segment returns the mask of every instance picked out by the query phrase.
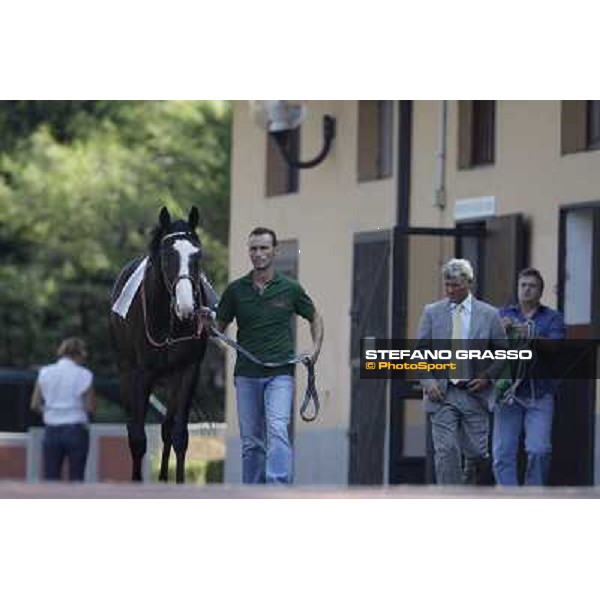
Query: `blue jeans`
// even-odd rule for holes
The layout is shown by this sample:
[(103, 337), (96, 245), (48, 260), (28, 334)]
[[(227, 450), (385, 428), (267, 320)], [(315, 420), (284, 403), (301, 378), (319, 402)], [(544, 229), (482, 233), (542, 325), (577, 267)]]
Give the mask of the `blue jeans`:
[(46, 480), (55, 481), (60, 479), (63, 462), (67, 458), (69, 466), (69, 481), (83, 481), (87, 457), (89, 449), (89, 432), (87, 426), (82, 424), (70, 424), (66, 425), (45, 426), (43, 445), (44, 475)]
[(528, 399), (508, 405), (497, 404), (494, 414), (493, 445), (493, 465), (496, 482), (501, 485), (518, 485), (517, 466), (517, 457), (520, 438), (523, 428), (525, 432), (525, 448), (527, 455), (527, 467), (524, 485), (546, 485), (550, 471), (552, 426), (554, 405), (554, 399), (552, 394), (547, 394), (534, 400)]
[(288, 374), (264, 378), (257, 378), (238, 376), (234, 377), (242, 451), (242, 483), (291, 483), (293, 478), (292, 469), (292, 450), (288, 430), (291, 419), (294, 393), (294, 378)]

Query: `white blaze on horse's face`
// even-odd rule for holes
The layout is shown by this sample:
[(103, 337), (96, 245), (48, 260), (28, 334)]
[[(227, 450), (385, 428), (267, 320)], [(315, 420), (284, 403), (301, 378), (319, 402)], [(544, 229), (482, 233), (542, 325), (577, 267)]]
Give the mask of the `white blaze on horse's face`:
[[(192, 317), (194, 310), (194, 298), (192, 285), (189, 279), (184, 278), (179, 280), (174, 290), (175, 296), (175, 313), (179, 319), (186, 319)], [(177, 240), (173, 245), (174, 250), (179, 254), (179, 277), (190, 275), (189, 265), (191, 257), (199, 251), (197, 247), (187, 240)]]

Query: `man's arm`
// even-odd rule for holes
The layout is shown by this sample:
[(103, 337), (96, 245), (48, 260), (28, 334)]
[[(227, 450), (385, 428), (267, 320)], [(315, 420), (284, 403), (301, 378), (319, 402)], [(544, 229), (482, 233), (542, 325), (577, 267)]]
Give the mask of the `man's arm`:
[(546, 337), (550, 339), (564, 339), (566, 336), (566, 328), (563, 315), (559, 312), (556, 312), (550, 324), (549, 330), (547, 333)]
[(432, 347), (431, 341), (432, 335), (432, 319), (427, 307), (425, 307), (419, 321), (417, 333), (417, 340), (416, 349), (420, 350), (431, 349)]
[[(236, 305), (231, 286), (228, 286), (223, 294), (216, 310), (215, 325), (216, 329), (221, 333), (225, 333), (228, 326), (235, 317), (235, 305)], [(227, 351), (227, 344), (214, 336), (213, 339), (221, 349), (225, 352)]]
[(313, 349), (309, 356), (313, 364), (317, 363), (323, 339), (324, 329), (323, 319), (318, 312), (312, 300), (300, 284), (297, 281), (294, 291), (293, 308), (293, 312), (310, 322), (310, 327), (313, 344)]
[(536, 331), (533, 344), (534, 348), (542, 353), (553, 355), (564, 347), (558, 340), (563, 340), (566, 335), (566, 329), (562, 313), (556, 312), (549, 324), (542, 332)]
[[(432, 320), (430, 312), (426, 306), (424, 309), (418, 325), (416, 349), (423, 350), (432, 349)], [(438, 383), (433, 375), (428, 375), (420, 379), (420, 382), (426, 395), (433, 401), (438, 402), (442, 400), (444, 395)]]
[(311, 360), (313, 364), (316, 364), (320, 353), (324, 334), (324, 324), (323, 319), (319, 313), (315, 310), (314, 316), (310, 324), (310, 328), (313, 344), (313, 350), (311, 354)]

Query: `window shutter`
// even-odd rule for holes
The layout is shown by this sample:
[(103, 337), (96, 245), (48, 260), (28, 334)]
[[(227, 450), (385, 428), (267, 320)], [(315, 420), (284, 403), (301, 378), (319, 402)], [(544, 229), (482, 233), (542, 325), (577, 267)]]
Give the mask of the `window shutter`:
[(587, 101), (583, 100), (578, 100), (574, 101), (562, 101), (561, 114), (561, 154), (566, 154), (578, 152), (586, 150), (587, 144), (587, 129), (586, 125)]
[(472, 143), (472, 119), (473, 113), (471, 100), (458, 101), (458, 169), (468, 169), (471, 165)]
[[(266, 181), (266, 197), (292, 193), (298, 192), (298, 169), (288, 165), (282, 154), (277, 144), (271, 136), (267, 134)], [(288, 140), (288, 153), (293, 157), (297, 159), (299, 155), (300, 137), (300, 130), (299, 128), (290, 133)]]
[(358, 101), (358, 108), (358, 181), (368, 181), (376, 179), (378, 175), (378, 101)]
[(495, 101), (484, 100), (482, 101), (472, 101), (472, 131), (471, 166), (494, 164), (495, 144)]
[(587, 100), (587, 143), (586, 145), (588, 150), (596, 150), (600, 149), (600, 100)]
[(379, 137), (378, 168), (378, 176), (382, 178), (391, 176), (392, 172), (393, 138), (393, 101), (378, 101), (378, 133)]

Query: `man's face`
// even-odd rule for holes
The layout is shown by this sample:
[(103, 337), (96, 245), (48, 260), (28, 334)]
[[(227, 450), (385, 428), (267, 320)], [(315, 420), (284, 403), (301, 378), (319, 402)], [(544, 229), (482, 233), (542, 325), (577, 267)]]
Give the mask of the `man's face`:
[(518, 279), (518, 298), (519, 302), (535, 303), (539, 303), (542, 295), (542, 290), (541, 285), (537, 278), (533, 276), (524, 276)]
[(249, 256), (255, 270), (264, 270), (269, 268), (273, 261), (275, 254), (275, 248), (273, 245), (272, 235), (268, 234), (261, 234), (259, 235), (253, 235), (249, 237), (248, 248), (249, 246)]
[(468, 282), (462, 277), (456, 278), (445, 278), (444, 280), (445, 292), (447, 297), (451, 302), (458, 303), (462, 302), (468, 296), (470, 287)]

